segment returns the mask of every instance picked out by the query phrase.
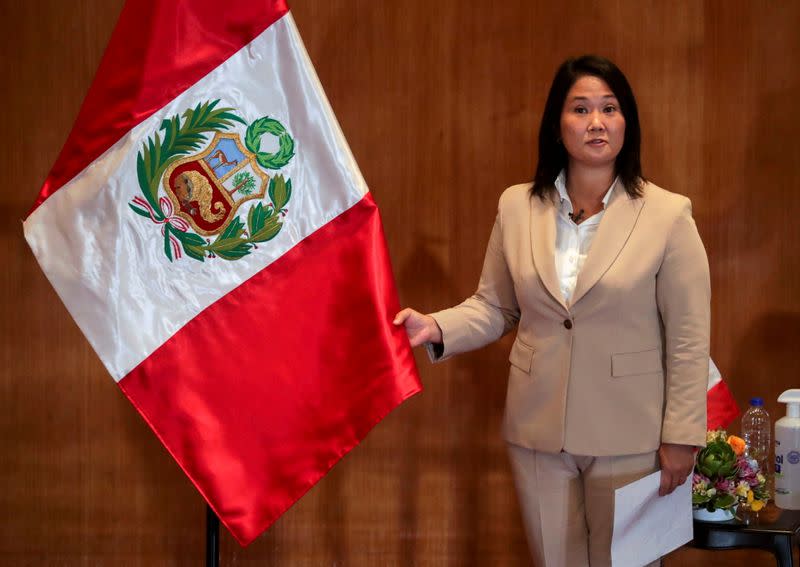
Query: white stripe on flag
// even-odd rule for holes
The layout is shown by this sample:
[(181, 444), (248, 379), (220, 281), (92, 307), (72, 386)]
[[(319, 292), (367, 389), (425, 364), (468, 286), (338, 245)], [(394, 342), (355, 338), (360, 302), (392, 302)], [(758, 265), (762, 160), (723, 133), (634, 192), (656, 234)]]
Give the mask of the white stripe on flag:
[(707, 391), (722, 381), (721, 373), (711, 358), (709, 356), (709, 371), (708, 376)]

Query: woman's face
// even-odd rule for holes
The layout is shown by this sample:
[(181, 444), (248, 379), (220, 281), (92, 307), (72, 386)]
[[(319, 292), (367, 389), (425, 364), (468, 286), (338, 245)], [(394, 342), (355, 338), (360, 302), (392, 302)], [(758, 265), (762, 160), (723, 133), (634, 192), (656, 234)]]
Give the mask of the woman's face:
[(596, 76), (583, 76), (578, 78), (568, 92), (562, 110), (560, 124), (561, 139), (569, 157), (569, 164), (593, 167), (606, 167), (613, 164), (623, 145), (625, 134), (625, 119), (619, 108), (619, 103), (606, 82)]

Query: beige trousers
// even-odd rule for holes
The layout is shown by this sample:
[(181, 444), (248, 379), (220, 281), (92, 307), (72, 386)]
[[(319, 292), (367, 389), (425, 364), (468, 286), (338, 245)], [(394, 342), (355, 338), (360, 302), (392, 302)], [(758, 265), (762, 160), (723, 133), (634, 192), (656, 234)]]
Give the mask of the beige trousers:
[[(528, 540), (536, 567), (611, 567), (610, 545), (613, 528), (614, 490), (659, 469), (657, 453), (609, 457), (595, 457), (572, 455), (564, 452), (556, 454), (545, 453), (509, 444), (509, 453)], [(647, 566), (658, 566), (660, 560)]]

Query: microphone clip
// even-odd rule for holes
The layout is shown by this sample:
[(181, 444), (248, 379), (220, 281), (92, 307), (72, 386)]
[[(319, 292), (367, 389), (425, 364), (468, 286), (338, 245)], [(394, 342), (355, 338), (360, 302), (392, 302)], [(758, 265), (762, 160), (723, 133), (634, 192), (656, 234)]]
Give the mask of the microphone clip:
[(576, 214), (571, 212), (567, 214), (571, 220), (577, 224), (578, 223), (583, 219), (584, 213), (584, 209), (580, 209)]

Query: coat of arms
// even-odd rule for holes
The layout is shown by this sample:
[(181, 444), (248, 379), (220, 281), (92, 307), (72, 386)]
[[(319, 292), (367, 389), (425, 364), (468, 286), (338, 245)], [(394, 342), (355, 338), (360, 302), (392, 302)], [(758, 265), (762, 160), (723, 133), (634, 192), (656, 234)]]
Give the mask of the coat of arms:
[[(136, 196), (129, 206), (136, 213), (162, 226), (164, 253), (170, 261), (180, 258), (183, 252), (189, 257), (200, 261), (217, 257), (228, 260), (236, 260), (248, 254), (259, 244), (272, 239), (280, 232), (292, 189), (290, 180), (279, 174), (270, 177), (265, 170), (278, 170), (288, 164), (294, 154), (294, 142), (281, 123), (270, 117), (259, 118), (249, 125), (230, 108), (216, 108), (219, 99), (199, 104), (183, 113), (182, 118), (176, 115), (162, 122), (163, 139), (158, 132), (144, 143), (137, 160), (137, 174), (142, 195)], [(267, 134), (277, 137), (278, 149), (273, 153), (261, 151), (261, 137)], [(238, 133), (226, 132), (236, 123), (247, 126), (243, 143)], [(238, 213), (241, 206), (250, 201), (257, 201), (247, 210), (246, 223)], [(202, 147), (213, 132), (210, 142), (198, 153), (194, 153)]]

